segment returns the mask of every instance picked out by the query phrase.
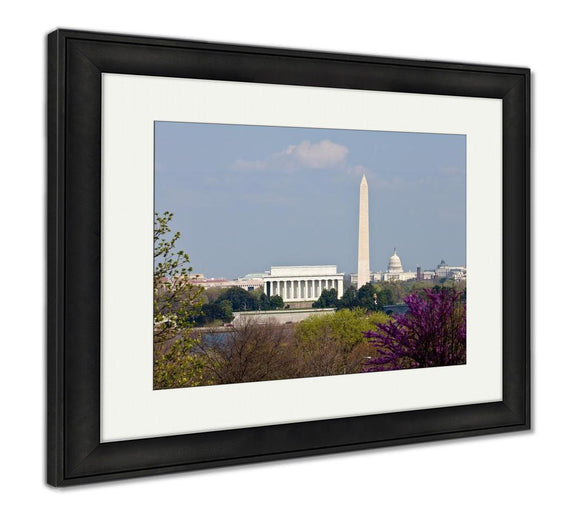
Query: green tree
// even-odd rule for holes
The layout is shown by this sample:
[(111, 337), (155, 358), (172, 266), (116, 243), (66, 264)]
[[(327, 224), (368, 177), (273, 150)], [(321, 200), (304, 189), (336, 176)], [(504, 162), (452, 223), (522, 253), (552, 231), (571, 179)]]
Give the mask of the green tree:
[(222, 313), (221, 317), (224, 322), (231, 322), (233, 319), (233, 308), (231, 302), (227, 300), (226, 300), (219, 302), (219, 305), (221, 309), (221, 313)]
[(389, 297), (383, 289), (382, 287), (371, 283), (367, 283), (357, 290), (354, 286), (350, 286), (345, 292), (342, 298), (337, 301), (336, 307), (340, 309), (347, 309), (362, 308), (371, 311), (376, 311), (381, 310), (383, 306), (387, 304)]
[(173, 213), (165, 212), (161, 214), (155, 213), (154, 240), (154, 322), (153, 326), (154, 352), (154, 372), (153, 376), (155, 389), (191, 386), (199, 384), (199, 377), (203, 366), (198, 356), (194, 354), (194, 348), (200, 344), (191, 322), (191, 317), (199, 314), (202, 306), (201, 296), (204, 289), (195, 283), (191, 276), (192, 270), (189, 257), (184, 251), (176, 249), (176, 244), (180, 237), (180, 232), (172, 234), (169, 224), (173, 217)]
[(378, 299), (378, 303), (381, 307), (387, 305), (398, 304), (402, 303), (405, 297), (412, 291), (414, 286), (418, 283), (423, 284), (423, 282), (409, 281), (404, 282), (396, 281), (384, 281), (374, 283)]
[(377, 303), (378, 309), (382, 310), (384, 306), (392, 304), (392, 296), (388, 290), (379, 285), (375, 285), (375, 293), (377, 297)]
[(202, 306), (199, 316), (195, 317), (193, 322), (198, 325), (203, 326), (217, 322), (227, 323), (231, 322), (233, 318), (232, 307), (231, 303), (227, 300), (225, 300), (218, 303), (207, 303)]
[(390, 318), (385, 314), (381, 312), (367, 313), (363, 308), (356, 308), (352, 309), (344, 309), (338, 310), (334, 313), (330, 313), (312, 316), (297, 324), (296, 329), (296, 335), (299, 340), (306, 342), (315, 342), (324, 337), (346, 344), (353, 345), (361, 342), (366, 341), (363, 332), (374, 329), (375, 323), (389, 322)]
[(378, 297), (375, 288), (371, 283), (367, 283), (358, 289), (357, 295), (359, 306), (368, 310), (375, 310), (379, 309), (378, 302)]
[(203, 292), (203, 287), (196, 285), (191, 277), (192, 269), (189, 256), (182, 250), (177, 250), (176, 245), (181, 236), (180, 232), (171, 233), (169, 224), (173, 217), (173, 213), (165, 212), (161, 214), (155, 213), (154, 244), (154, 343), (160, 344), (172, 339), (183, 330), (191, 328), (190, 316), (197, 315), (202, 305), (201, 296)]
[(261, 310), (266, 311), (271, 309), (270, 299), (266, 294), (262, 293), (259, 298), (258, 300), (259, 306), (258, 304), (258, 309)]
[(355, 287), (350, 285), (346, 290), (341, 298), (338, 303), (338, 307), (339, 309), (343, 308), (347, 308), (351, 309), (359, 306), (358, 295)]
[(200, 343), (198, 339), (187, 335), (182, 338), (175, 339), (164, 353), (158, 352), (154, 359), (153, 382), (154, 389), (160, 389), (181, 388), (197, 386), (203, 384), (203, 380), (204, 364), (199, 354), (195, 352)]
[(230, 287), (216, 299), (217, 303), (227, 300), (231, 303), (233, 311), (242, 311), (257, 310), (257, 298), (251, 293), (240, 287)]
[(211, 303), (217, 301), (220, 297), (226, 290), (225, 288), (215, 287), (207, 287), (209, 288), (205, 288), (203, 295), (204, 299), (204, 301)]
[(312, 305), (313, 308), (336, 308), (338, 305), (338, 300), (339, 302), (337, 290), (333, 288), (331, 289), (326, 289), (322, 290), (321, 294), (317, 300)]
[(271, 297), (270, 298), (270, 305), (272, 310), (283, 309), (284, 307), (284, 302), (281, 296), (276, 295)]
[(334, 313), (312, 316), (296, 325), (295, 333), (296, 345), (294, 355), (297, 377), (304, 377), (323, 376), (361, 372), (365, 362), (376, 355), (376, 349), (366, 340), (364, 333), (367, 329), (374, 330), (376, 323), (388, 322), (392, 319), (382, 313), (376, 312), (370, 314), (360, 308), (338, 310)]

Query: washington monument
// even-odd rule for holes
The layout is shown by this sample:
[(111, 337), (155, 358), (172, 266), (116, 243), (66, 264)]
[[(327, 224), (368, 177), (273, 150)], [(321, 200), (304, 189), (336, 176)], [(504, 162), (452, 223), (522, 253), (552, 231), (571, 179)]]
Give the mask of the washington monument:
[(370, 282), (369, 242), (369, 227), (368, 204), (368, 185), (365, 175), (363, 175), (360, 185), (359, 212), (359, 225), (358, 248), (358, 262), (357, 289)]

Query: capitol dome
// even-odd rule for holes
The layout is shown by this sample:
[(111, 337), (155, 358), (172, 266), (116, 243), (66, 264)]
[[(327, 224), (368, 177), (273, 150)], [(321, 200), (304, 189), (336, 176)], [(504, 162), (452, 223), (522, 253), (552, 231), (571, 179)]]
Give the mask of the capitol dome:
[(388, 273), (402, 273), (403, 269), (401, 261), (399, 257), (396, 252), (396, 247), (393, 254), (390, 258), (388, 265)]

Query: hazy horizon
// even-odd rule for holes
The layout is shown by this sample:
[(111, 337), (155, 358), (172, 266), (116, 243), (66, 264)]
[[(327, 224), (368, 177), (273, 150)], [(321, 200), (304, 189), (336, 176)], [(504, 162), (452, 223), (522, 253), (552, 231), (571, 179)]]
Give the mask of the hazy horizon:
[(232, 278), (267, 270), (274, 265), (337, 265), (340, 272), (356, 273), (357, 263), (359, 185), (362, 175), (366, 175), (369, 187), (370, 271), (385, 271), (395, 246), (406, 271), (415, 271), (417, 265), (432, 270), (443, 258), (449, 265), (465, 265), (466, 156), (465, 135), (367, 131), (166, 122), (155, 122), (155, 211), (173, 211), (172, 231), (181, 231), (179, 247), (189, 253), (194, 271), (210, 278)]

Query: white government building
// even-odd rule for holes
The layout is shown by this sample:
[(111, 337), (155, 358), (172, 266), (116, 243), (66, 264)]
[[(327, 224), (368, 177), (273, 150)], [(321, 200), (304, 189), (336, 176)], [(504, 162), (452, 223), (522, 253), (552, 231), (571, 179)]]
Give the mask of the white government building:
[(392, 256), (390, 257), (387, 270), (383, 275), (383, 280), (388, 281), (404, 281), (416, 278), (417, 274), (416, 272), (404, 271), (401, 260), (397, 253), (395, 248)]
[(344, 273), (337, 273), (337, 265), (318, 265), (316, 266), (272, 266), (269, 274), (264, 276), (263, 281), (264, 293), (269, 296), (280, 296), (286, 302), (314, 301), (319, 298), (323, 290), (336, 289), (338, 296), (342, 297), (344, 290)]

